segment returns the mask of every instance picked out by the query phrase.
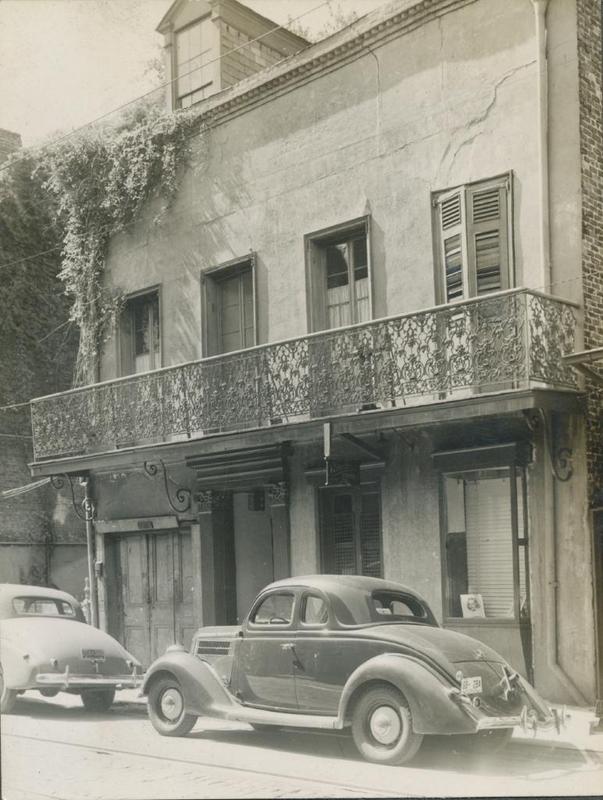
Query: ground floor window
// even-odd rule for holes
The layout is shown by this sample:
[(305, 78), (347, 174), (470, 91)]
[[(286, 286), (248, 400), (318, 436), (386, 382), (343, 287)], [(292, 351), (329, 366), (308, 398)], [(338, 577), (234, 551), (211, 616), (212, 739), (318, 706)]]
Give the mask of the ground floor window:
[(329, 574), (354, 574), (378, 577), (382, 576), (381, 500), (379, 486), (370, 487), (344, 488), (326, 488), (319, 490), (320, 506), (320, 530), (322, 565), (322, 572)]
[(528, 569), (525, 474), (523, 470), (515, 467), (445, 473), (442, 477), (444, 528), (444, 587), (446, 616), (454, 618), (474, 618), (527, 619), (529, 615), (528, 604)]

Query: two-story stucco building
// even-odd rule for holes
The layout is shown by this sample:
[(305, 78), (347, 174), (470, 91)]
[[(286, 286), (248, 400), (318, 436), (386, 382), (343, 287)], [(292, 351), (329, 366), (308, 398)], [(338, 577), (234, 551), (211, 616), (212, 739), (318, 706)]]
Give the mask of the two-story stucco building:
[(203, 122), (175, 203), (158, 227), (154, 210), (112, 242), (106, 280), (129, 296), (121, 326), (103, 354), (101, 384), (34, 401), (35, 475), (87, 474), (94, 505), (100, 622), (146, 663), (176, 639), (188, 640), (195, 626), (240, 620), (259, 588), (284, 575), (323, 572), (376, 574), (414, 586), (429, 602), (445, 627), (469, 633), (505, 654), (548, 698), (584, 704), (597, 698), (595, 595), (591, 512), (603, 484), (592, 401), (585, 411), (585, 387), (562, 355), (601, 345), (601, 328), (591, 323), (602, 293), (590, 239), (601, 220), (600, 189), (601, 126), (585, 129), (585, 120), (601, 116), (601, 26), (596, 0), (419, 0), (393, 0), (334, 35), (312, 46), (230, 0), (177, 1), (162, 21), (173, 108), (195, 108)]

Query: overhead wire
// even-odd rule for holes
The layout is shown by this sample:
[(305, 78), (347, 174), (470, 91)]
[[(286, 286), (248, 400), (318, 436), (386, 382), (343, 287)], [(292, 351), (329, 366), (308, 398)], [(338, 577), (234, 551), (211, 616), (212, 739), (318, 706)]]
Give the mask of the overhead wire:
[[(100, 115), (92, 120), (77, 127), (51, 141), (27, 148), (23, 152), (23, 158), (38, 150), (53, 147), (87, 128), (95, 125), (114, 114), (116, 114), (177, 82), (178, 80), (219, 61), (251, 45), (280, 30), (290, 30), (286, 25), (276, 25), (276, 26), (230, 50), (187, 71), (176, 75), (169, 80), (138, 96)], [(313, 13), (328, 5), (331, 0), (324, 0), (320, 4), (288, 20), (287, 26), (308, 15)], [(6, 163), (0, 166), (0, 172), (4, 171), (20, 160), (17, 155)], [(283, 61), (297, 53), (286, 56)]]

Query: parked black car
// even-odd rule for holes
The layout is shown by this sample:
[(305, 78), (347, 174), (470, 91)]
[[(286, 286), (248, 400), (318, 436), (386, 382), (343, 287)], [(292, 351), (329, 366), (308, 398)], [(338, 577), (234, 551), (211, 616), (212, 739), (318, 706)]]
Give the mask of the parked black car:
[(357, 576), (318, 575), (292, 578), (272, 583), (259, 594), (242, 626), (201, 628), (194, 637), (190, 653), (178, 645), (173, 646), (148, 669), (142, 691), (148, 695), (149, 718), (161, 735), (183, 735), (190, 731), (200, 715), (247, 722), (255, 727), (282, 726), (334, 729), (349, 727), (358, 750), (369, 761), (401, 764), (414, 756), (426, 734), (488, 736), (491, 742), (504, 742), (518, 723), (529, 727), (560, 725), (561, 720), (514, 669), (492, 649), (470, 637), (440, 628), (426, 602), (411, 590), (394, 582)]

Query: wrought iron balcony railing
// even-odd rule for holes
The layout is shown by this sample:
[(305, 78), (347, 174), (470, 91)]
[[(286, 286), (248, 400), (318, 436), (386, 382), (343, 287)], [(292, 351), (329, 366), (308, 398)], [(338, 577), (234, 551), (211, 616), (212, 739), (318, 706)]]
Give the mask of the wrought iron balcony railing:
[(101, 383), (31, 401), (35, 460), (102, 452), (140, 444), (201, 437), (205, 435), (353, 413), (363, 410), (392, 408), (537, 387), (576, 389), (574, 374), (561, 358), (574, 349), (575, 311), (570, 303), (529, 290), (511, 290), (459, 303), (314, 334)]

